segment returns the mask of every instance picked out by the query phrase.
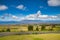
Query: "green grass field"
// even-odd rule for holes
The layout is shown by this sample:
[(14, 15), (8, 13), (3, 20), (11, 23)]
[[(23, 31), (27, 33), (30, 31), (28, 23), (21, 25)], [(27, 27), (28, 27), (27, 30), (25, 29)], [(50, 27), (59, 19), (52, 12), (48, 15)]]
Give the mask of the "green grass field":
[(32, 35), (12, 35), (8, 36), (0, 37), (0, 40), (60, 40), (60, 34), (32, 34), (34, 35), (30, 34)]

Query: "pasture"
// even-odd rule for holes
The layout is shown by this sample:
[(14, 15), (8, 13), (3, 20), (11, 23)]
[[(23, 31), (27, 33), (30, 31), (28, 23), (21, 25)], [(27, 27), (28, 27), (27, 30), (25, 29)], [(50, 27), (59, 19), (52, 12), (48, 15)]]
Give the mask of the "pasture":
[[(32, 24), (32, 28), (31, 27), (30, 25), (26, 24), (26, 25), (0, 25), (0, 32), (7, 32), (8, 29), (10, 30), (10, 32), (30, 31), (31, 30), (31, 31), (60, 31), (60, 25), (53, 25), (52, 27), (51, 25), (45, 25), (43, 26), (43, 25), (37, 24), (36, 26), (35, 24)], [(30, 26), (31, 29), (30, 30), (28, 30), (28, 28)], [(32, 30), (31, 29), (32, 29)]]
[(60, 40), (60, 34), (33, 34), (29, 35), (13, 35), (0, 37), (0, 40)]
[[(42, 24), (42, 26), (38, 24), (39, 25), (31, 25), (33, 26), (27, 25), (0, 25), (0, 32), (5, 34), (2, 34), (2, 37), (0, 33), (0, 40), (60, 40), (60, 31), (59, 33), (60, 29), (60, 25), (52, 25), (54, 26), (49, 25), (45, 26), (46, 25), (43, 26)], [(22, 35), (20, 34), (22, 31)], [(17, 33), (19, 34), (14, 34)], [(6, 35), (5, 33), (6, 31)], [(10, 35), (10, 33), (11, 33), (11, 34)], [(30, 34), (27, 34), (28, 33)], [(14, 35), (11, 35), (12, 34)], [(5, 35), (5, 36), (4, 37), (4, 35)]]

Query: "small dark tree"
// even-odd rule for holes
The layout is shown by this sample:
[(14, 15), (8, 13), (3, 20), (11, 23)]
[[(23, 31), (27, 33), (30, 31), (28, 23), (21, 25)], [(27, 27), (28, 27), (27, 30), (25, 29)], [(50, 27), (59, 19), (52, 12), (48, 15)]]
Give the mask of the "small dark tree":
[(10, 32), (10, 31), (9, 27), (6, 31), (9, 32)]
[(0, 31), (3, 32), (5, 32), (5, 30)]
[(37, 25), (36, 31), (39, 31), (39, 29)]
[(52, 25), (50, 31), (52, 31), (55, 26), (56, 25)]
[(28, 31), (33, 31), (33, 26), (31, 25), (28, 26)]
[(42, 25), (41, 28), (41, 30), (45, 30), (45, 25)]

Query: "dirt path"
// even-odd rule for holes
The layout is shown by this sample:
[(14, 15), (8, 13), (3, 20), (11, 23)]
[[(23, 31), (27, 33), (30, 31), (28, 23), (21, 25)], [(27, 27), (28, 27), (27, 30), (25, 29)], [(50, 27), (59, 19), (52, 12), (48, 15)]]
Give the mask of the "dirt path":
[(51, 31), (47, 32), (0, 32), (0, 36), (4, 36), (11, 35), (19, 35), (30, 34), (43, 34), (54, 33), (59, 33), (60, 35), (60, 31), (58, 32), (54, 32)]

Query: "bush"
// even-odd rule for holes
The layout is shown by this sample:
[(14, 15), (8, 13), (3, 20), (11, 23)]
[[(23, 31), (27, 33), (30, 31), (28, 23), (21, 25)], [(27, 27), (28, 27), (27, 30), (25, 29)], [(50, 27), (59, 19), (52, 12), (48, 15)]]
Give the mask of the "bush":
[(52, 25), (51, 31), (53, 31), (53, 29), (55, 26), (56, 25)]
[(0, 31), (3, 32), (5, 32), (5, 30)]
[(29, 25), (28, 27), (28, 31), (33, 31), (33, 26)]
[(6, 31), (6, 32), (10, 32), (10, 31), (9, 27)]
[(39, 31), (39, 29), (37, 25), (36, 31)]
[(45, 25), (42, 25), (41, 28), (41, 30), (45, 30)]

